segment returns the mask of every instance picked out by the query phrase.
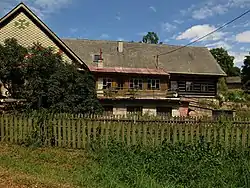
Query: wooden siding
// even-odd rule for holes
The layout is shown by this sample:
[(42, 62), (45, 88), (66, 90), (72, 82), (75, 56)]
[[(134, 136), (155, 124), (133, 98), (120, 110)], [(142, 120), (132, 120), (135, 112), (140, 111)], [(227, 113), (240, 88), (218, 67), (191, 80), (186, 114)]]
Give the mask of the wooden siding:
[[(96, 77), (96, 81), (101, 78), (107, 78), (112, 80), (112, 85), (111, 89), (114, 90), (113, 93), (114, 95), (118, 97), (121, 96), (126, 96), (133, 95), (129, 92), (131, 91), (130, 84), (130, 80), (133, 79), (138, 79), (142, 80), (142, 89), (138, 89), (136, 92), (136, 95), (142, 97), (166, 97), (166, 96), (168, 89), (169, 78), (168, 77), (146, 76), (132, 75), (116, 74), (96, 74), (95, 77)], [(160, 88), (158, 89), (148, 89), (148, 81), (149, 77), (151, 79), (156, 79), (160, 80)], [(118, 85), (119, 81), (123, 80), (123, 89), (119, 88)], [(98, 86), (98, 84), (95, 85)]]
[[(171, 81), (175, 81), (178, 83), (178, 87), (179, 95), (184, 96), (198, 96), (211, 97), (216, 96), (217, 92), (217, 87), (218, 77), (192, 75), (171, 75)], [(187, 89), (187, 83), (190, 82), (192, 83), (191, 89)], [(202, 87), (206, 88), (203, 91)]]
[[(13, 38), (17, 39), (18, 43), (26, 47), (28, 47), (37, 42), (41, 44), (45, 47), (51, 47), (55, 49), (55, 52), (58, 52), (59, 50), (58, 46), (38, 27), (37, 28), (36, 24), (23, 13), (22, 12), (17, 15), (17, 16), (1, 29), (0, 36), (0, 43), (2, 43), (8, 38)], [(62, 56), (64, 60), (68, 62), (72, 62), (70, 58), (69, 58), (64, 52)]]

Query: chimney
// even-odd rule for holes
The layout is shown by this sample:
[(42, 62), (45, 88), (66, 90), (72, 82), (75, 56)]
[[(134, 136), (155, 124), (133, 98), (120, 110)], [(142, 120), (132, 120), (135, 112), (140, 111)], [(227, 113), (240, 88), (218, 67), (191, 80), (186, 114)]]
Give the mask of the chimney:
[(123, 41), (118, 41), (118, 52), (123, 52)]
[(102, 50), (100, 47), (100, 52), (98, 60), (98, 66), (99, 68), (103, 68), (103, 59), (102, 54)]

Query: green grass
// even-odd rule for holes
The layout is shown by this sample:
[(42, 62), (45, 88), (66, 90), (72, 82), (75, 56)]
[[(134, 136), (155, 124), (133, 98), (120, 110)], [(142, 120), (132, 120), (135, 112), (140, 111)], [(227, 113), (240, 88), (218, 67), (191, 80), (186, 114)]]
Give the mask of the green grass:
[(218, 147), (211, 148), (206, 144), (199, 144), (195, 146), (179, 145), (174, 146), (170, 145), (164, 145), (158, 148), (142, 147), (128, 147), (115, 143), (110, 143), (109, 148), (92, 147), (92, 150), (85, 151), (81, 150), (72, 150), (52, 148), (30, 148), (13, 145), (0, 144), (0, 178), (3, 170), (8, 172), (18, 184), (27, 184), (31, 185), (35, 183), (41, 186), (37, 187), (76, 187), (111, 188), (149, 188), (196, 187), (206, 188), (213, 187), (250, 187), (250, 157), (249, 152), (244, 152), (236, 151), (228, 153)]

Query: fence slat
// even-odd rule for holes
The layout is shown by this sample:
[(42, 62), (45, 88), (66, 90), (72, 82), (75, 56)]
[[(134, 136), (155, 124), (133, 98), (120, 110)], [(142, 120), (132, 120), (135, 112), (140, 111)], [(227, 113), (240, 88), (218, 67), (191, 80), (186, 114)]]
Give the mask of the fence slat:
[(131, 129), (131, 125), (129, 122), (127, 125), (127, 145), (130, 146), (130, 141)]
[(9, 116), (9, 124), (10, 136), (10, 140), (8, 140), (12, 143), (13, 143), (14, 137), (14, 125), (13, 127), (14, 123), (14, 117), (13, 116)]
[(76, 146), (76, 123), (75, 119), (72, 119), (71, 122), (72, 136), (72, 146), (75, 150)]
[(6, 131), (4, 131), (5, 126), (4, 121), (4, 117), (5, 116), (1, 115), (1, 141), (4, 141), (5, 139)]
[(135, 130), (135, 126), (138, 126), (135, 124), (131, 124), (132, 130), (132, 145), (136, 145), (136, 139)]
[(211, 142), (213, 145), (220, 144), (227, 149), (240, 147), (242, 149), (250, 146), (250, 122), (242, 122), (239, 120), (223, 124), (218, 121), (209, 120), (199, 120), (201, 121), (180, 119), (176, 118), (172, 121), (165, 119), (157, 119), (149, 118), (147, 121), (136, 117), (124, 119), (115, 117), (106, 117), (94, 116), (90, 118), (70, 115), (52, 116), (48, 116), (44, 120), (37, 117), (26, 116), (22, 115), (15, 116), (13, 115), (8, 114), (0, 116), (0, 141), (6, 141), (14, 143), (22, 143), (35, 127), (42, 125), (39, 130), (39, 134), (43, 134), (45, 138), (44, 144), (48, 146), (52, 145), (53, 146), (73, 148), (85, 148), (86, 144), (90, 145), (92, 141), (103, 141), (107, 144), (111, 139), (118, 142), (122, 142), (128, 145), (135, 145), (139, 144), (148, 145), (157, 145), (162, 144), (165, 140), (169, 143), (176, 143), (180, 142), (187, 143), (191, 142), (194, 143), (198, 141), (202, 138), (207, 142)]
[(88, 124), (88, 120), (87, 119), (85, 120), (81, 119), (80, 122), (81, 122), (82, 132), (82, 147), (85, 148), (86, 146), (86, 127)]
[(63, 147), (66, 147), (67, 145), (67, 132), (66, 127), (67, 129), (67, 124), (66, 119), (62, 119), (62, 124), (63, 128), (62, 126), (63, 130), (63, 136), (62, 137)]
[(62, 131), (62, 123), (61, 119), (57, 119), (57, 125), (56, 125), (58, 129), (58, 137), (57, 135), (58, 141), (58, 146), (61, 147), (62, 145), (62, 137), (61, 133), (62, 135), (61, 129)]
[(81, 148), (81, 132), (80, 128), (81, 128), (80, 120), (78, 118), (77, 120), (77, 124), (76, 122), (77, 126), (77, 147), (78, 149)]

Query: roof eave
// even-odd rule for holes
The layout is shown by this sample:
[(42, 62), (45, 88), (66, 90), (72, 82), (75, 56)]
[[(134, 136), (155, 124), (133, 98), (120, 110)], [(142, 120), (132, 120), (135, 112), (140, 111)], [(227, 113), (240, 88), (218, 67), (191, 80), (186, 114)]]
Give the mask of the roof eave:
[(204, 73), (190, 72), (185, 72), (171, 71), (167, 71), (171, 74), (183, 74), (196, 75), (200, 75), (215, 76), (220, 76), (225, 77), (228, 75), (221, 73)]

